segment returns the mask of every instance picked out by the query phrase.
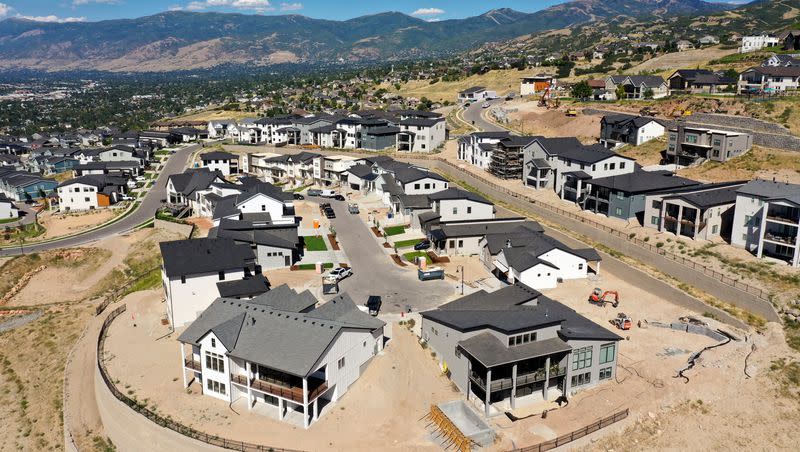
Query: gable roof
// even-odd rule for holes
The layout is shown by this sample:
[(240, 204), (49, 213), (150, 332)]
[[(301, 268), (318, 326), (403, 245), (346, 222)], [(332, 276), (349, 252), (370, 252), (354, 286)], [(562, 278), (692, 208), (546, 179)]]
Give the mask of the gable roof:
[(211, 171), (207, 168), (193, 168), (179, 174), (174, 174), (168, 177), (175, 190), (185, 196), (189, 196), (198, 190), (206, 190), (212, 183), (218, 179), (224, 182), (224, 175), (217, 170)]
[(221, 281), (216, 284), (221, 297), (234, 298), (255, 296), (269, 291), (269, 282), (263, 274), (257, 274), (255, 275), (238, 280), (228, 281)]
[(248, 268), (254, 268), (255, 255), (248, 244), (236, 244), (233, 239), (225, 238), (199, 238), (164, 242), (160, 243), (164, 271), (168, 277), (192, 275), (204, 273), (212, 273), (224, 270)]
[(800, 204), (800, 185), (759, 179), (754, 179), (738, 189), (737, 193), (754, 196), (766, 199), (786, 199), (798, 204)]
[(677, 176), (673, 173), (669, 171), (653, 171), (635, 170), (635, 172), (602, 178), (593, 179), (589, 182), (594, 186), (598, 186), (629, 193), (635, 194), (700, 185), (700, 182)]
[(478, 194), (458, 188), (451, 187), (451, 188), (431, 194), (426, 196), (432, 201), (451, 200), (467, 200), (479, 203), (492, 205), (493, 203)]
[(201, 154), (200, 157), (202, 161), (217, 160), (237, 160), (238, 156), (234, 154), (228, 152), (220, 151), (214, 151), (203, 154)]
[(663, 126), (663, 122), (653, 117), (639, 116), (622, 114), (605, 115), (601, 121), (604, 121), (606, 124), (610, 124), (622, 127), (628, 126), (632, 126), (636, 128), (640, 128), (652, 122), (655, 122)]

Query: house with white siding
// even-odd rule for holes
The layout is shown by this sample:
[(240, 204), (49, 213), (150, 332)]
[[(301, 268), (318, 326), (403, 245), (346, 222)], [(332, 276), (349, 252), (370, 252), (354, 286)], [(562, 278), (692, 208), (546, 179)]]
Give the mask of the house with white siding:
[(446, 122), (445, 118), (440, 117), (438, 118), (409, 118), (398, 121), (397, 125), (400, 129), (396, 136), (397, 138), (397, 150), (409, 152), (431, 152), (444, 144), (447, 138)]
[(602, 118), (600, 124), (601, 127), (599, 139), (600, 143), (611, 149), (625, 145), (639, 146), (644, 143), (663, 136), (666, 132), (666, 128), (662, 122), (653, 117), (637, 116), (622, 114), (617, 114), (613, 115), (607, 115)]
[(247, 244), (253, 249), (256, 255), (256, 261), (263, 270), (289, 267), (295, 264), (301, 257), (302, 248), (298, 234), (298, 224), (274, 224), (224, 218), (219, 221), (219, 225), (209, 229), (208, 238), (227, 238), (232, 239), (238, 244)]
[(739, 77), (738, 88), (739, 93), (743, 94), (750, 93), (778, 93), (788, 91), (795, 91), (800, 89), (800, 66), (759, 66), (748, 69), (741, 73)]
[(3, 220), (10, 220), (19, 218), (19, 210), (13, 202), (4, 194), (0, 192), (0, 223)]
[(243, 280), (261, 273), (256, 264), (256, 257), (249, 244), (237, 244), (232, 238), (200, 238), (195, 239), (161, 242), (160, 247), (162, 258), (162, 281), (165, 292), (167, 317), (172, 325), (177, 328), (195, 320), (219, 295), (218, 283)]
[(220, 400), (220, 410), (227, 410), (229, 405), (243, 404), (247, 412), (254, 412), (307, 429), (335, 407), (335, 403), (355, 384), (373, 357), (383, 350), (385, 322), (360, 311), (348, 294), (341, 294), (316, 308), (317, 301), (308, 291), (298, 294), (285, 285), (248, 300), (216, 298), (179, 337), (183, 383), (186, 388), (196, 379), (203, 394)]
[(195, 211), (200, 211), (197, 196), (197, 192), (208, 190), (212, 184), (227, 184), (223, 174), (219, 171), (211, 171), (207, 168), (193, 168), (178, 174), (170, 175), (166, 184), (167, 198), (167, 202), (174, 205), (187, 207)]
[(213, 151), (200, 155), (201, 165), (202, 168), (208, 168), (209, 171), (218, 171), (225, 176), (239, 173), (239, 159), (238, 155), (222, 151)]
[(99, 175), (87, 175), (71, 179), (58, 185), (56, 192), (58, 194), (59, 210), (64, 211), (72, 211), (93, 210), (98, 208), (107, 207), (120, 201), (127, 190), (127, 178), (115, 176)]
[(252, 177), (244, 177), (236, 184), (227, 183), (223, 184), (211, 184), (207, 190), (198, 191), (195, 216), (211, 217), (216, 227), (222, 219), (246, 220), (261, 224), (292, 225), (296, 223), (292, 193), (282, 191), (280, 188)]
[(510, 132), (474, 132), (474, 133), (458, 138), (458, 145), (457, 158), (461, 160), (488, 171), (492, 160), (492, 156), (493, 152), (500, 141), (510, 136)]
[(543, 401), (552, 401), (562, 396), (568, 399), (577, 392), (602, 384), (613, 384), (622, 338), (606, 327), (595, 323), (565, 305), (521, 284), (515, 284), (492, 292), (482, 290), (422, 313), (421, 338), (436, 354), (436, 358), (451, 380), (474, 406), (488, 418)]
[(749, 182), (738, 189), (731, 235), (731, 245), (743, 248), (757, 256), (782, 261), (793, 267), (800, 267), (800, 185), (757, 179)]

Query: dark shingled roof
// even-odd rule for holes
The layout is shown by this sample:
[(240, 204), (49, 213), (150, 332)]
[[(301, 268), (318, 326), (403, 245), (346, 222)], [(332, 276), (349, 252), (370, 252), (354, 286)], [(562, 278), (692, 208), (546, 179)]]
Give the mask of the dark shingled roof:
[(183, 173), (171, 175), (169, 179), (177, 192), (182, 194), (188, 196), (199, 190), (205, 190), (217, 179), (224, 181), (224, 175), (218, 171), (211, 171), (207, 168), (196, 168), (187, 170)]
[(222, 151), (214, 151), (199, 155), (203, 161), (214, 160), (234, 160), (238, 159), (238, 156), (234, 154)]
[(432, 201), (451, 200), (467, 200), (479, 203), (488, 204), (494, 204), (481, 196), (475, 193), (461, 189), (452, 187), (445, 190), (434, 193), (426, 196)]
[(739, 189), (738, 193), (755, 196), (766, 199), (786, 199), (798, 204), (800, 204), (800, 185), (759, 179), (756, 179), (749, 182)]
[(541, 226), (537, 223), (532, 221), (527, 221), (522, 218), (498, 218), (493, 220), (476, 221), (472, 220), (448, 222), (436, 230), (430, 232), (435, 232), (443, 238), (454, 237), (464, 237), (487, 236), (493, 234), (497, 234), (515, 230), (522, 227), (541, 230)]
[(507, 334), (534, 329), (550, 325), (561, 325), (559, 335), (563, 340), (576, 339), (599, 340), (621, 340), (622, 338), (605, 328), (585, 318), (569, 307), (551, 299), (524, 285), (516, 284), (490, 293), (482, 290), (445, 304), (436, 309), (420, 313), (423, 317), (447, 325), (461, 332), (475, 331), (491, 329)]
[[(197, 344), (211, 331), (217, 336), (228, 351), (229, 356), (264, 365), (295, 376), (305, 377), (315, 371), (320, 359), (343, 330), (362, 330), (373, 331), (384, 326), (383, 322), (359, 310), (348, 295), (342, 294), (316, 310), (307, 311), (314, 305), (307, 306), (311, 300), (317, 301), (308, 291), (298, 294), (286, 286), (281, 286), (251, 300), (239, 300), (219, 297), (181, 334), (178, 340), (185, 343)], [(307, 305), (303, 311), (295, 309)]]
[(698, 191), (688, 191), (684, 193), (668, 196), (663, 198), (664, 200), (679, 199), (697, 207), (703, 209), (710, 207), (728, 204), (733, 204), (736, 202), (737, 190), (743, 186), (743, 182), (734, 185), (728, 184), (725, 186), (715, 187), (715, 184), (704, 185), (697, 187)]
[(659, 124), (664, 125), (661, 121), (652, 117), (628, 115), (626, 114), (605, 115), (602, 119), (605, 123), (616, 125), (622, 127), (631, 126), (638, 128), (645, 126), (651, 122), (655, 122)]
[[(508, 264), (516, 270), (521, 272), (530, 268), (540, 263), (543, 263), (557, 269), (558, 267), (550, 262), (540, 259), (542, 255), (554, 249), (558, 249), (567, 253), (572, 254), (590, 261), (600, 261), (601, 259), (597, 251), (591, 248), (575, 250), (569, 247), (557, 240), (542, 233), (534, 233), (528, 235), (520, 240), (512, 241), (512, 246), (501, 249)], [(513, 245), (517, 242), (517, 246)]]
[(254, 267), (255, 256), (250, 246), (246, 244), (236, 244), (232, 239), (222, 238), (200, 238), (165, 242), (160, 242), (160, 248), (164, 265), (164, 271), (168, 277), (206, 273), (212, 273), (223, 270), (250, 268)]
[(532, 342), (517, 346), (509, 347), (504, 344), (493, 334), (489, 332), (484, 332), (459, 342), (458, 345), (471, 356), (479, 361), (486, 367), (491, 367), (523, 360), (565, 352), (571, 351), (572, 347), (558, 337)]
[(217, 286), (220, 296), (228, 298), (251, 297), (262, 294), (269, 291), (269, 283), (264, 275), (258, 274), (253, 276), (238, 280), (217, 282)]
[(589, 182), (593, 185), (635, 194), (651, 192), (691, 186), (698, 186), (700, 182), (685, 178), (673, 175), (673, 173), (668, 171), (649, 171), (640, 170), (630, 173), (602, 178), (593, 179)]
[(263, 224), (255, 225), (250, 221), (222, 218), (218, 227), (212, 228), (209, 232), (209, 237), (228, 238), (235, 240), (237, 242), (276, 247), (286, 249), (293, 249), (298, 247), (299, 242), (297, 230), (298, 224), (282, 225)]

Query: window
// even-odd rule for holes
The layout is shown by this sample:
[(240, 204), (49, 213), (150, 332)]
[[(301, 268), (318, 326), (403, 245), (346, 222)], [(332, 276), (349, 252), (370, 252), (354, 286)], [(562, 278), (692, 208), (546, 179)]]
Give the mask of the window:
[(742, 241), (747, 241), (747, 234), (745, 233), (746, 234), (742, 234)]
[(425, 189), (430, 189), (430, 183), (425, 183), (424, 186)]
[(266, 205), (261, 205), (261, 209), (262, 211), (266, 211)]
[(219, 271), (219, 280), (225, 280), (225, 272), (226, 271), (223, 270)]
[(611, 367), (608, 367), (600, 369), (599, 376), (599, 380), (603, 380), (611, 378), (612, 374), (612, 369)]
[(698, 141), (698, 137), (697, 135), (693, 135), (687, 134), (685, 137), (685, 142), (687, 143), (696, 144)]
[(473, 207), (469, 206), (467, 208), (467, 214), (471, 214), (472, 212), (472, 208)]
[(450, 240), (449, 243), (449, 248), (453, 249), (454, 247), (455, 249), (455, 240)]
[(615, 215), (621, 217), (622, 215), (622, 209), (618, 207), (615, 210)]
[(660, 200), (653, 200), (652, 203), (652, 208), (660, 210), (662, 207), (662, 201)]
[(719, 147), (721, 144), (721, 140), (719, 139), (714, 139), (713, 142), (713, 146), (715, 147)]
[(600, 351), (599, 364), (605, 364), (614, 361), (615, 355), (615, 345), (616, 344), (612, 343), (601, 346)]
[(338, 369), (341, 369), (345, 367), (345, 357), (343, 357), (338, 360)]
[(712, 228), (712, 234), (717, 234), (718, 232), (718, 225), (713, 225)]
[[(583, 263), (579, 263), (578, 265), (578, 269), (581, 270), (583, 269), (584, 265)], [(549, 273), (548, 274), (549, 276)]]
[(535, 331), (530, 333), (525, 333), (512, 336), (509, 336), (508, 341), (508, 346), (517, 346), (536, 341), (537, 334)]
[(607, 163), (603, 165), (603, 170), (608, 170), (608, 165)]
[(624, 192), (620, 191), (617, 191), (615, 194), (617, 198), (617, 199), (622, 200), (625, 198)]
[(458, 240), (458, 246), (459, 248), (463, 247), (464, 243), (464, 241), (462, 240)]
[(219, 394), (224, 395), (226, 394), (226, 385), (223, 383), (208, 379), (207, 382), (207, 388), (208, 390)]
[(414, 189), (419, 190), (420, 188), (420, 184), (418, 183), (416, 184), (414, 184)]
[(585, 347), (573, 350), (572, 370), (577, 370), (586, 368), (591, 366), (592, 360), (592, 346)]
[(659, 217), (657, 216), (651, 216), (651, 224), (654, 225), (659, 225)]
[(453, 215), (457, 215), (458, 213), (458, 209), (457, 207), (453, 207), (452, 209), (452, 213)]
[(626, 166), (626, 162), (620, 162), (620, 169), (624, 169)]
[(573, 387), (579, 386), (587, 384), (591, 382), (591, 372), (587, 372), (582, 374), (572, 376), (571, 382)]
[(186, 277), (185, 275), (181, 275), (181, 283), (184, 284), (186, 283)]
[(219, 372), (224, 372), (225, 370), (224, 360), (223, 356), (212, 352), (207, 351), (205, 352), (206, 362), (206, 368), (212, 370)]
[(609, 168), (611, 170), (615, 170), (616, 168), (616, 164), (614, 163), (610, 163)]
[(215, 338), (211, 338), (211, 347), (214, 348), (216, 347), (216, 342)]

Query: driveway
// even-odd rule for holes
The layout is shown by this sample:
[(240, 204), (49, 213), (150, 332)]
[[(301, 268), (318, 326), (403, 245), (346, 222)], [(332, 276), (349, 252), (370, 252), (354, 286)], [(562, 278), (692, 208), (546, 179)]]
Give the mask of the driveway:
[[(330, 201), (337, 217), (331, 221), (337, 233), (337, 239), (349, 258), (354, 274), (340, 282), (340, 292), (347, 292), (357, 304), (363, 304), (369, 295), (380, 295), (383, 300), (382, 313), (399, 313), (409, 304), (415, 312), (435, 308), (455, 294), (456, 282), (448, 280), (419, 281), (413, 267), (400, 268), (391, 259), (387, 250), (381, 246), (372, 232), (358, 215), (348, 214), (347, 203), (342, 201)], [(316, 202), (316, 198), (306, 198)]]
[[(154, 184), (142, 200), (140, 205), (135, 211), (124, 218), (110, 225), (69, 237), (39, 244), (26, 244), (24, 249), (26, 253), (31, 253), (60, 248), (77, 246), (92, 242), (129, 231), (153, 217), (161, 204), (161, 200), (166, 198), (166, 186), (167, 180), (170, 175), (183, 172), (190, 156), (202, 146), (194, 145), (180, 149), (170, 156), (158, 176)], [(20, 247), (0, 249), (0, 257), (16, 255), (20, 254)]]

